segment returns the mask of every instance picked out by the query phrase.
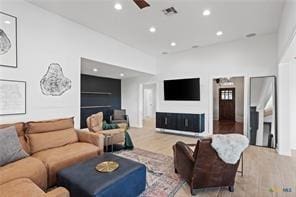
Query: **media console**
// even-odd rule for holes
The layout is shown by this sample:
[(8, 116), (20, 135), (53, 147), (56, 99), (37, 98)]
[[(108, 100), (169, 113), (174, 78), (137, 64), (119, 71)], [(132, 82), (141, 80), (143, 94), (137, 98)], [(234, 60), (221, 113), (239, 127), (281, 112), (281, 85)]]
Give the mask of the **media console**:
[(172, 113), (160, 112), (156, 112), (156, 126), (157, 130), (167, 132), (173, 133), (193, 135), (196, 136), (200, 133), (204, 132), (205, 128), (205, 114), (199, 114), (179, 113)]

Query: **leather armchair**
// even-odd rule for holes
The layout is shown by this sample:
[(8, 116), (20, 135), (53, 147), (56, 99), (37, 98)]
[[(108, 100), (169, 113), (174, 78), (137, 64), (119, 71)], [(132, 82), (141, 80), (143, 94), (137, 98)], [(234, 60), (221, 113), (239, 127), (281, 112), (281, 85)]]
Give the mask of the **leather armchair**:
[(239, 165), (240, 159), (235, 165), (228, 164), (221, 160), (215, 150), (211, 146), (211, 139), (201, 139), (203, 140), (198, 140), (194, 151), (190, 149), (189, 145), (182, 142), (178, 142), (173, 146), (174, 154), (174, 160), (175, 172), (180, 174), (191, 187), (191, 192), (193, 195), (197, 194), (197, 189), (205, 188), (210, 187), (223, 187), (227, 186), (230, 192), (234, 192), (234, 186), (237, 169)]

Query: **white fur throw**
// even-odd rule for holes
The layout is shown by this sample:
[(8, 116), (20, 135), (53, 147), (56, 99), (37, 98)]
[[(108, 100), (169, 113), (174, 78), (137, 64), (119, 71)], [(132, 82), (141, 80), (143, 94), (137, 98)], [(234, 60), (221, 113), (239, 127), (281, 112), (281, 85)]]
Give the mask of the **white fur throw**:
[(249, 141), (247, 137), (243, 135), (239, 134), (218, 134), (212, 136), (212, 141), (211, 146), (215, 149), (218, 154), (218, 155), (225, 163), (232, 164), (236, 164), (239, 159), (242, 152), (248, 147), (249, 143)]

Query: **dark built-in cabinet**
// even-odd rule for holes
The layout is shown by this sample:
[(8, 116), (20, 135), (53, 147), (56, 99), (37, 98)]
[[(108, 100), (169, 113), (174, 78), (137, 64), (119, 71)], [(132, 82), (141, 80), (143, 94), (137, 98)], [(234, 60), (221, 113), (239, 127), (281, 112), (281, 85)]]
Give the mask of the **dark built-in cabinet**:
[(156, 128), (162, 129), (166, 129), (182, 131), (190, 132), (199, 133), (203, 132), (205, 129), (205, 115), (203, 114), (193, 114), (177, 113), (173, 113), (157, 112), (156, 115)]
[(81, 128), (87, 128), (86, 121), (87, 117), (91, 116), (91, 115), (99, 112), (103, 112), (104, 116), (104, 120), (109, 121), (111, 114), (112, 116), (113, 109), (121, 109), (121, 80), (94, 76), (86, 75), (81, 74), (81, 104), (80, 113), (81, 125), (80, 123)]

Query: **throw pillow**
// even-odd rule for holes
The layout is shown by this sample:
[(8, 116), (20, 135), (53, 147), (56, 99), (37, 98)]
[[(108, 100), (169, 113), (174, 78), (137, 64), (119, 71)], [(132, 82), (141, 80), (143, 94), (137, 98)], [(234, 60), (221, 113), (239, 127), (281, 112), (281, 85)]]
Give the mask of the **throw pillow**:
[(22, 148), (17, 135), (16, 129), (13, 125), (12, 127), (8, 127), (3, 129), (0, 129), (0, 166), (2, 166), (9, 163), (29, 156)]
[(116, 124), (108, 124), (105, 120), (103, 123), (103, 130), (105, 130), (116, 129), (120, 127)]

